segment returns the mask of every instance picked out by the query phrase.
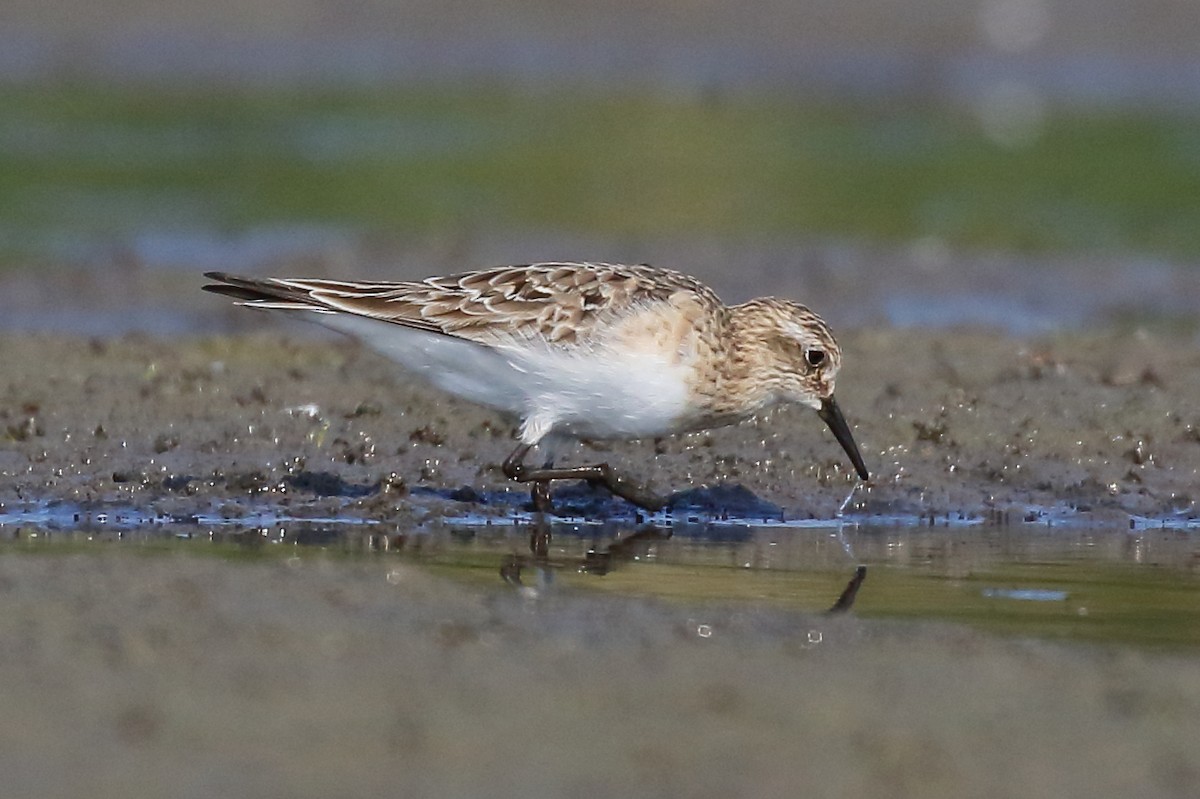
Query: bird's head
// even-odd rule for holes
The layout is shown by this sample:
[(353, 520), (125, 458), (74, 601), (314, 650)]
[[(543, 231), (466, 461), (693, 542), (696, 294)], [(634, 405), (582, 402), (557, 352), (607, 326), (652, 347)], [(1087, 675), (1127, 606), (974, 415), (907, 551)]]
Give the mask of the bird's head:
[(836, 378), (841, 365), (841, 350), (824, 320), (805, 306), (776, 298), (760, 298), (736, 307), (741, 335), (754, 344), (743, 352), (746, 377), (767, 403), (789, 402), (805, 405), (815, 410), (831, 430), (863, 480), (869, 479), (869, 474), (847, 424), (834, 398)]

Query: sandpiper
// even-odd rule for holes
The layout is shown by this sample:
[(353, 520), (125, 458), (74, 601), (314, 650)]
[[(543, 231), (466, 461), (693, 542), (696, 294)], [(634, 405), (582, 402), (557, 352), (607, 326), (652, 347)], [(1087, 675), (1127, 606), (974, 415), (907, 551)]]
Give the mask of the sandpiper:
[(611, 492), (647, 510), (661, 509), (666, 500), (614, 471), (607, 463), (556, 469), (549, 454), (539, 469), (524, 462), (539, 442), (546, 451), (555, 439), (636, 439), (711, 428), (736, 423), (779, 403), (798, 403), (813, 408), (831, 430), (863, 481), (869, 473), (833, 394), (842, 353), (825, 321), (803, 305), (770, 296), (727, 307), (710, 287), (683, 273), (651, 266), (577, 262), (550, 262), (495, 268), (411, 282), (385, 282), (241, 277), (219, 272), (205, 273), (214, 282), (203, 289), (237, 298), (240, 305), (299, 314), (353, 336), (447, 392), (519, 418), (518, 445), (503, 463), (504, 474), (515, 481), (533, 483), (533, 504), (539, 511), (550, 507), (549, 481), (578, 478), (604, 484)]

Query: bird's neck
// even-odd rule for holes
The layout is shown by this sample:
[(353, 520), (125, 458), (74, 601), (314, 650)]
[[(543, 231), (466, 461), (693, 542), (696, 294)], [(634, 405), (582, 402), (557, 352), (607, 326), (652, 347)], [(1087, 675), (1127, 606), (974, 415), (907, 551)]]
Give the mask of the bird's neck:
[(771, 387), (761, 379), (762, 365), (769, 356), (758, 325), (754, 324), (755, 314), (752, 302), (730, 307), (722, 325), (723, 329), (718, 337), (721, 357), (716, 360), (720, 363), (715, 390), (711, 399), (711, 407), (714, 414), (736, 418), (748, 417), (774, 403), (774, 393)]

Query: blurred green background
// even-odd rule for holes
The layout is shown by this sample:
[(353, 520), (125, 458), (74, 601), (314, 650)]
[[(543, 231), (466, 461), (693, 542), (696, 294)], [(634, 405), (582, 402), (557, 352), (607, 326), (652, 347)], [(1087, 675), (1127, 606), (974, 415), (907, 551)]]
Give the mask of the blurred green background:
[[(354, 3), (108, 0), (51, 4), (9, 0), (0, 7), (0, 317), (45, 326), (63, 288), (44, 284), (46, 270), (79, 269), (92, 276), (122, 266), (320, 271), (405, 276), (546, 257), (662, 259), (690, 240), (708, 243), (673, 262), (724, 289), (746, 282), (726, 272), (729, 255), (768, 242), (755, 258), (784, 264), (752, 273), (756, 290), (802, 293), (843, 320), (1000, 323), (1025, 313), (1031, 330), (1108, 315), (1189, 314), (1197, 281), (1181, 278), (1200, 253), (1200, 5), (1167, 0), (918, 0), (695, 2), (595, 3), (573, 7), (530, 0), (358, 0)], [(1007, 288), (987, 254), (1008, 258), (1004, 272), (1071, 274), (1065, 283), (1028, 283), (1025, 294), (993, 302)], [(895, 298), (915, 282), (954, 293), (934, 315), (924, 297)], [(450, 255), (427, 257), (440, 241), (468, 242)], [(830, 263), (845, 285), (812, 271)], [(1157, 282), (1140, 277), (1146, 263), (1159, 270)], [(110, 290), (114, 308), (132, 290)]]
[(61, 239), (115, 237), (154, 227), (234, 231), (261, 225), (308, 225), (395, 232), (511, 227), (628, 236), (700, 232), (719, 235), (774, 234), (850, 237), (897, 243), (932, 235), (952, 246), (1028, 251), (1118, 249), (1186, 258), (1200, 254), (1200, 121), (1187, 113), (1072, 108), (1051, 114), (1019, 145), (997, 144), (975, 117), (948, 104), (804, 100), (784, 96), (682, 97), (622, 89), (525, 93), (506, 87), (298, 89), (294, 87), (243, 89), (133, 87), (74, 84), (0, 90), (0, 206), (8, 255), (38, 255)]

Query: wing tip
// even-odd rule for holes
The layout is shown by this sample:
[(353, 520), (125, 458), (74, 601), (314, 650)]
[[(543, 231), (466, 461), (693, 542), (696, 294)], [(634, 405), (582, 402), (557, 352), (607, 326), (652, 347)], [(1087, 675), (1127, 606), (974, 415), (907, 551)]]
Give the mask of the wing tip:
[(259, 279), (241, 276), (219, 271), (210, 271), (203, 273), (205, 277), (217, 282), (202, 285), (201, 290), (230, 297), (239, 300), (236, 304), (248, 307), (280, 309), (297, 309), (314, 306), (303, 294), (294, 287), (273, 279)]

